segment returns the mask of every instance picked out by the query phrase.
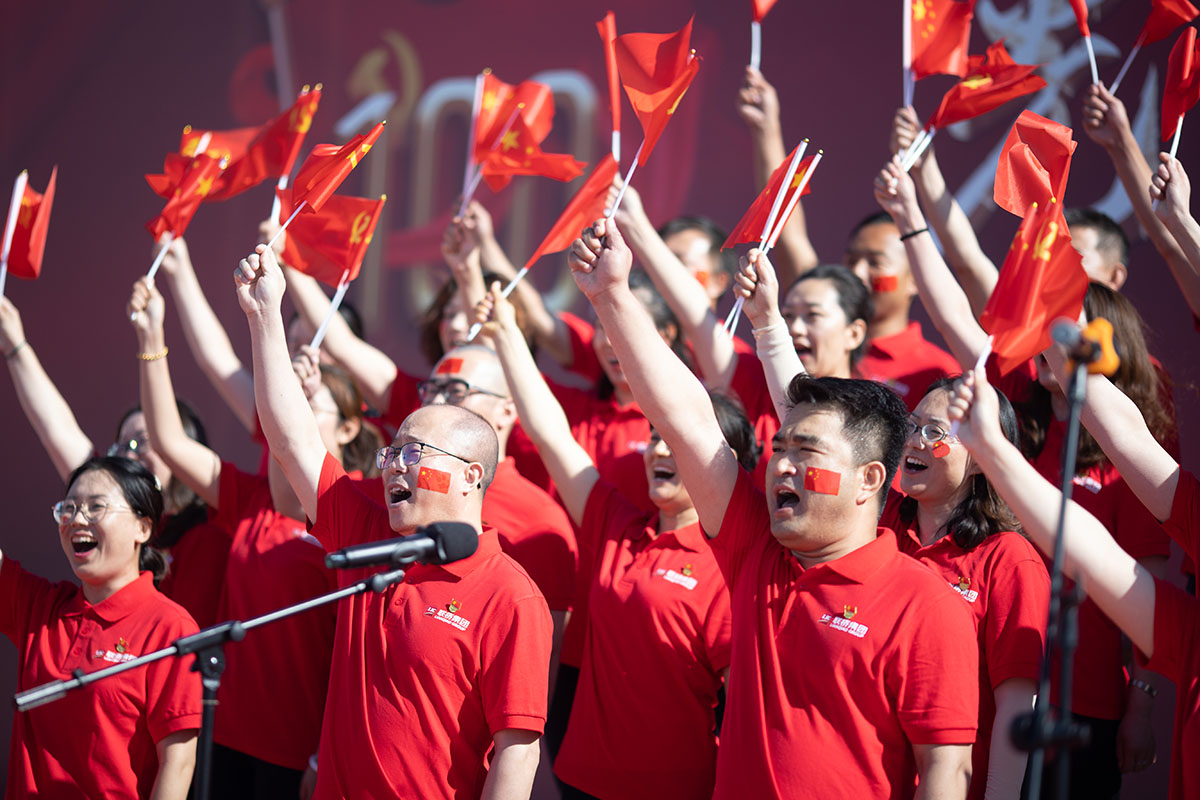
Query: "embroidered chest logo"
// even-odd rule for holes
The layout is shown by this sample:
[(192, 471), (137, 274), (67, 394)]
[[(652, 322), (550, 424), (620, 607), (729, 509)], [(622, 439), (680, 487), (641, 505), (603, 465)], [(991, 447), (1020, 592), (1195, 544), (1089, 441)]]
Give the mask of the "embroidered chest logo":
[(670, 569), (659, 568), (655, 570), (655, 574), (668, 582), (678, 585), (690, 591), (695, 589), (698, 585), (698, 579), (692, 576), (693, 568), (691, 564), (685, 564), (681, 571)]
[(130, 652), (130, 643), (123, 637), (119, 637), (115, 645), (110, 649), (102, 650), (97, 648), (94, 652), (94, 657), (99, 658), (107, 662), (118, 664), (134, 660), (139, 656)]
[(852, 621), (858, 612), (857, 606), (845, 605), (841, 614), (836, 616), (831, 614), (822, 614), (818, 621), (820, 625), (825, 625), (834, 630), (840, 631), (861, 639), (865, 636), (869, 629), (867, 625)]
[(971, 584), (970, 579), (964, 576), (960, 576), (957, 582), (951, 582), (950, 586), (964, 597), (968, 602), (973, 603), (977, 600), (979, 595), (978, 591), (970, 588)]
[(1073, 483), (1086, 489), (1093, 494), (1099, 493), (1103, 487), (1099, 481), (1089, 475), (1080, 476), (1076, 475), (1073, 479)]
[(423, 615), (433, 618), (450, 625), (461, 631), (466, 631), (472, 622), (456, 613), (462, 606), (462, 603), (452, 598), (445, 609), (440, 609), (433, 606), (428, 606)]

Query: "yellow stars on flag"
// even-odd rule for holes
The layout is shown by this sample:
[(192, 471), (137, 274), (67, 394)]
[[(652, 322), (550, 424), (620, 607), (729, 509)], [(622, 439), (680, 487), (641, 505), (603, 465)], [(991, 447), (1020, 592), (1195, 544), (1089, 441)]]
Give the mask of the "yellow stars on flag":
[(989, 86), (993, 81), (992, 76), (982, 75), (973, 75), (965, 78), (960, 82), (965, 89), (974, 90)]
[(352, 169), (357, 167), (359, 160), (368, 153), (371, 148), (371, 145), (364, 143), (349, 154), (348, 159), (350, 162)]
[(510, 129), (502, 136), (500, 144), (500, 148), (505, 151), (513, 149), (518, 146), (518, 135), (517, 131)]
[(32, 199), (23, 195), (20, 205), (21, 207), (18, 216), (18, 222), (21, 227), (29, 227), (32, 220)]

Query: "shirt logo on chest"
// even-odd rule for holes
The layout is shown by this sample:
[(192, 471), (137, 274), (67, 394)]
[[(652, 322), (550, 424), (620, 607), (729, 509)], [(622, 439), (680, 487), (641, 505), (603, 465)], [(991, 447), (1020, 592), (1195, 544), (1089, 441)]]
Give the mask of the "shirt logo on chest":
[(656, 569), (655, 574), (668, 582), (681, 586), (690, 591), (695, 589), (698, 584), (698, 580), (691, 576), (692, 568), (690, 564), (683, 566), (683, 571), (679, 572), (673, 569), (668, 569), (660, 568)]
[(424, 615), (433, 618), (450, 625), (461, 631), (466, 631), (471, 623), (471, 621), (455, 613), (460, 606), (457, 602), (452, 600), (448, 605), (450, 610), (440, 609), (430, 606), (425, 610)]
[(970, 588), (971, 582), (967, 577), (960, 576), (957, 582), (951, 582), (949, 585), (969, 602), (975, 603), (979, 595), (978, 591), (974, 590)]
[(1093, 494), (1099, 493), (1103, 487), (1099, 481), (1089, 475), (1080, 476), (1076, 475), (1073, 479), (1073, 483), (1086, 489)]
[(840, 631), (861, 639), (865, 636), (869, 629), (867, 625), (851, 621), (857, 613), (857, 607), (846, 606), (842, 614), (835, 616), (831, 614), (822, 614), (818, 621), (821, 625), (827, 625), (830, 629)]
[(102, 650), (98, 649), (94, 650), (93, 657), (112, 663), (117, 664), (128, 662), (138, 658), (137, 654), (129, 652), (130, 644), (122, 637), (120, 637), (114, 648)]

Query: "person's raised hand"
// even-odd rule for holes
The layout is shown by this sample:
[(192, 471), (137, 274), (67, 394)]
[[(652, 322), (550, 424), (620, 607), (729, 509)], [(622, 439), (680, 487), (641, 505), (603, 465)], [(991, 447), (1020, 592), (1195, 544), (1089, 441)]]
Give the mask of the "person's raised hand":
[(591, 300), (614, 288), (627, 285), (632, 262), (632, 254), (614, 221), (602, 218), (583, 231), (580, 238), (576, 239), (569, 250), (568, 261), (578, 288)]
[(476, 242), (491, 241), (495, 239), (494, 224), (492, 216), (484, 206), (476, 200), (471, 200), (463, 217), (464, 227)]
[(165, 315), (165, 303), (162, 295), (155, 286), (152, 280), (143, 275), (134, 283), (126, 312), (141, 342), (151, 335), (161, 334)]
[(1083, 105), (1084, 131), (1093, 142), (1107, 149), (1119, 144), (1123, 137), (1130, 132), (1130, 124), (1123, 102), (1101, 85), (1094, 84), (1089, 87)]
[(503, 329), (517, 329), (515, 311), (512, 303), (503, 294), (503, 289), (499, 281), (494, 281), (489, 288), (488, 294), (475, 306), (475, 320), (483, 325), (482, 333), (493, 336)]
[(297, 352), (293, 355), (292, 362), (293, 370), (300, 382), (306, 398), (311, 400), (313, 396), (323, 386), (320, 368), (320, 350), (307, 344), (300, 346)]
[(883, 210), (891, 215), (902, 231), (906, 222), (912, 226), (919, 219), (921, 214), (914, 184), (911, 177), (901, 168), (899, 156), (893, 156), (876, 177), (874, 184), (875, 198)]
[(286, 280), (273, 252), (263, 243), (255, 247), (255, 252), (240, 261), (234, 273), (234, 278), (239, 304), (247, 316), (260, 316), (272, 313), (278, 314), (286, 287)]
[(780, 318), (778, 302), (779, 287), (776, 273), (766, 253), (754, 247), (740, 261), (739, 269), (734, 279), (734, 294), (744, 299), (743, 309), (754, 328), (762, 328)]
[(479, 247), (479, 239), (473, 223), (469, 226), (464, 218), (454, 217), (444, 232), (441, 249), (444, 260), (461, 284), (461, 276), (472, 267), (474, 261), (477, 266)]
[(26, 340), (20, 315), (14, 304), (6, 297), (0, 295), (0, 350), (5, 354), (11, 354), (15, 352), (15, 348), (24, 344)]
[[(639, 193), (634, 187), (630, 186), (625, 189), (620, 206), (614, 214), (614, 218), (622, 228), (643, 222), (649, 224)], [(606, 208), (611, 208), (617, 197), (623, 184), (623, 179), (619, 174), (614, 177), (613, 183), (609, 190), (606, 203)]]
[(779, 127), (780, 107), (777, 92), (759, 70), (747, 65), (745, 70), (744, 81), (738, 94), (737, 109), (740, 116), (755, 133), (761, 133)]
[(281, 225), (276, 218), (267, 218), (260, 222), (258, 228), (258, 244), (264, 244), (274, 240), (273, 248), (277, 260), (282, 260), (288, 233), (285, 233), (277, 239), (274, 238), (281, 228)]
[[(889, 151), (894, 155), (907, 151), (921, 131), (921, 124), (914, 109), (910, 106), (898, 108), (893, 117), (891, 130), (889, 138)], [(930, 153), (930, 148), (927, 148), (915, 162), (912, 168), (919, 170)]]
[(1153, 175), (1149, 191), (1152, 201), (1155, 205), (1155, 214), (1166, 223), (1174, 218), (1185, 219), (1190, 213), (1190, 181), (1181, 163), (1167, 153), (1159, 153), (1160, 164)]
[[(189, 251), (186, 242), (183, 237), (175, 237), (166, 245), (167, 251), (160, 266), (163, 272), (172, 277), (183, 271), (189, 271), (193, 269)], [(156, 258), (163, 248), (168, 235), (164, 232), (154, 244), (152, 258)]]
[(986, 370), (971, 370), (956, 381), (951, 394), (948, 413), (949, 422), (958, 424), (957, 435), (966, 447), (973, 452), (1006, 440), (999, 423), (999, 406), (996, 393), (986, 378)]

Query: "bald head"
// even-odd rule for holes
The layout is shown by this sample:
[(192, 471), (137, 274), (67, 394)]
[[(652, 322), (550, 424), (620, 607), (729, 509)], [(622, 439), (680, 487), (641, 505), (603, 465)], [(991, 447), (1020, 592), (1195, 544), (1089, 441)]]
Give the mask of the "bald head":
[(456, 347), (446, 353), (435, 366), (431, 378), (451, 377), (466, 381), (473, 387), (507, 397), (509, 392), (504, 373), (498, 357), (492, 349), (481, 345), (468, 344)]
[(398, 442), (406, 431), (421, 431), (422, 441), (457, 455), (471, 462), (477, 462), (484, 468), (480, 482), (481, 486), (485, 491), (494, 478), (499, 456), (499, 445), (497, 435), (491, 424), (480, 415), (461, 406), (447, 405), (428, 405), (416, 410), (406, 418), (397, 437)]

